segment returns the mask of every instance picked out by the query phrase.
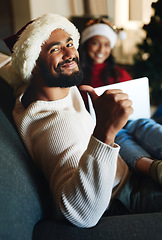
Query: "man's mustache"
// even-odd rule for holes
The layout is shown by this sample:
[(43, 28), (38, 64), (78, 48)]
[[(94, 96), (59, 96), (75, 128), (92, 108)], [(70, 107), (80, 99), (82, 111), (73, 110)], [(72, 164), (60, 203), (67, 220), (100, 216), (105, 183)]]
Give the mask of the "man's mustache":
[(61, 71), (61, 67), (65, 64), (70, 63), (73, 61), (75, 61), (78, 65), (79, 63), (79, 59), (76, 57), (71, 60), (68, 59), (62, 62), (57, 65), (56, 72), (60, 72)]

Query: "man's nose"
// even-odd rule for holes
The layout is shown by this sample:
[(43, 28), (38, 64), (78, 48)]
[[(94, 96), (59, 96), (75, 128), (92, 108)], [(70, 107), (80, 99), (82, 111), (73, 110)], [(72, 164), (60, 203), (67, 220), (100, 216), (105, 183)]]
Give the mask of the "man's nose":
[(62, 57), (64, 60), (69, 59), (73, 59), (75, 56), (74, 50), (69, 48), (65, 48), (63, 51), (63, 57)]

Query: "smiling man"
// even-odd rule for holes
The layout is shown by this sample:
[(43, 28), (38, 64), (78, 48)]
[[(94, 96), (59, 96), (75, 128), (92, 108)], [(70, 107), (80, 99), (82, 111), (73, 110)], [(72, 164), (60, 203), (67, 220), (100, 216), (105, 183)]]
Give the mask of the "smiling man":
[(80, 94), (76, 86), (82, 79), (82, 73), (79, 67), (79, 57), (77, 49), (79, 42), (79, 33), (75, 26), (65, 18), (56, 14), (46, 14), (30, 23), (13, 37), (7, 40), (13, 47), (12, 61), (13, 69), (21, 76), (24, 81), (29, 83), (28, 87), (22, 95), (17, 99), (13, 113), (14, 119), (20, 134), (24, 142), (36, 165), (41, 169), (49, 183), (50, 188), (54, 201), (59, 207), (63, 215), (72, 223), (80, 227), (91, 227), (95, 225), (109, 206), (112, 198), (122, 187), (127, 176), (128, 170), (127, 166), (123, 160), (119, 157), (119, 146), (113, 142), (117, 133), (126, 123), (132, 111), (132, 104), (127, 95), (118, 90), (112, 90), (105, 92), (100, 98), (95, 94), (91, 88), (85, 87), (81, 88), (89, 91), (92, 97), (97, 117), (97, 121), (96, 125), (86, 109)]
[[(82, 80), (82, 73), (78, 66), (79, 60), (79, 56), (78, 52), (74, 46), (72, 38), (65, 31), (61, 29), (57, 29), (52, 32), (48, 40), (42, 45), (40, 54), (38, 60), (37, 58), (37, 63), (32, 73), (32, 79), (30, 88), (28, 90), (33, 91), (32, 96), (35, 98), (30, 100), (32, 102), (35, 100), (44, 100), (48, 101), (61, 99), (67, 96), (69, 92), (69, 87), (75, 86), (80, 84)], [(28, 91), (23, 95), (22, 101), (25, 106), (29, 106), (29, 94), (31, 97), (31, 93)]]

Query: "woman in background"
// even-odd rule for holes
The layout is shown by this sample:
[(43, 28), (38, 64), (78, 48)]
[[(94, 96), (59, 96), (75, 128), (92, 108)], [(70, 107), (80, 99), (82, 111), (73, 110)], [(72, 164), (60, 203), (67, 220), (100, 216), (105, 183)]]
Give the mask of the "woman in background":
[(99, 87), (110, 84), (126, 81), (131, 79), (131, 76), (123, 69), (116, 66), (115, 60), (112, 54), (112, 50), (116, 43), (117, 39), (117, 32), (113, 28), (111, 23), (106, 20), (105, 18), (100, 19), (90, 20), (87, 24), (87, 26), (82, 33), (81, 38), (81, 43), (79, 51), (80, 53), (80, 60), (84, 76), (83, 84), (87, 84), (93, 87)]

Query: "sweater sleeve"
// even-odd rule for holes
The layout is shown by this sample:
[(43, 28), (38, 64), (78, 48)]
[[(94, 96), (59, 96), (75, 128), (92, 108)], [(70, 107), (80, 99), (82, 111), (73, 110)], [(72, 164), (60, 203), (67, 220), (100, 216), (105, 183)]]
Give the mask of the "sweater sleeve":
[[(109, 204), (111, 197), (116, 171), (118, 153), (119, 151), (119, 147), (113, 148), (104, 144), (92, 136), (87, 149), (82, 156), (79, 162), (78, 167), (72, 170), (71, 169), (62, 175), (62, 179), (66, 174), (66, 180), (62, 181), (61, 180), (57, 181), (57, 189), (56, 200), (59, 205), (61, 210), (67, 219), (75, 225), (79, 227), (83, 227), (87, 228), (95, 226), (107, 208)], [(51, 189), (55, 188), (56, 180), (54, 176), (50, 181)], [(52, 191), (53, 193), (56, 191)]]

